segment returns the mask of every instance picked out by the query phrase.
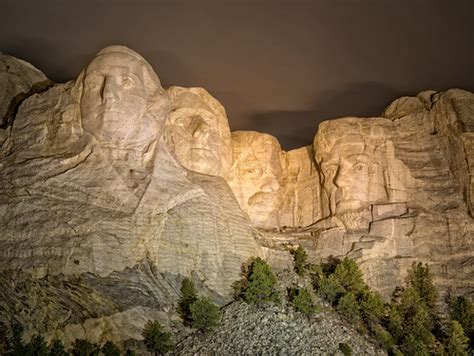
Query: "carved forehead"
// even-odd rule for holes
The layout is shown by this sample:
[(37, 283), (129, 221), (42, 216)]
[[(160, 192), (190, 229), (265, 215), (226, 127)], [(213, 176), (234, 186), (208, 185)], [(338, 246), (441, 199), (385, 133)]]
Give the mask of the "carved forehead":
[(99, 55), (94, 58), (86, 68), (86, 76), (92, 73), (101, 72), (125, 71), (130, 72), (142, 78), (143, 78), (144, 67), (144, 62), (139, 60), (135, 57), (125, 54), (119, 53), (106, 53), (108, 54)]
[(83, 77), (95, 72), (105, 74), (120, 68), (130, 74), (133, 74), (141, 80), (145, 85), (149, 93), (160, 93), (163, 89), (160, 81), (156, 73), (147, 61), (140, 55), (136, 52), (124, 46), (110, 46), (101, 50), (93, 59), (82, 73), (80, 77)]
[(263, 167), (276, 170), (281, 170), (281, 148), (277, 139), (270, 135), (252, 131), (237, 131), (232, 133), (232, 147), (234, 160), (240, 164), (244, 164), (250, 162), (258, 162)]
[(173, 123), (174, 119), (190, 117), (198, 115), (212, 120), (212, 122), (208, 121), (208, 123), (212, 123), (214, 127), (218, 130), (225, 140), (230, 140), (230, 130), (225, 110), (222, 105), (205, 90), (201, 88), (186, 88), (173, 86), (168, 89), (168, 90), (172, 103), (172, 114), (169, 122)]
[(378, 152), (377, 147), (383, 146), (389, 136), (389, 120), (378, 118), (365, 119), (357, 118), (338, 119), (321, 123), (313, 143), (314, 150), (318, 161), (326, 160), (335, 155), (344, 155), (354, 153), (373, 155)]

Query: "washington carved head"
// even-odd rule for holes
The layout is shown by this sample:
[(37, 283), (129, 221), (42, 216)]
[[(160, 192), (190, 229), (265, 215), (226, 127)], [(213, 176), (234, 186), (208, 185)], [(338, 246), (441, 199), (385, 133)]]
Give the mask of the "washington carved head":
[(314, 141), (314, 147), (316, 158), (321, 170), (323, 190), (326, 196), (322, 198), (323, 206), (323, 214), (328, 215), (339, 215), (361, 210), (367, 208), (371, 204), (392, 202), (400, 199), (404, 188), (396, 178), (395, 174), (403, 175), (401, 168), (401, 162), (395, 159), (392, 144), (390, 140), (390, 120), (377, 118), (371, 119), (346, 118), (338, 120), (327, 121), (320, 124), (319, 129)]
[(159, 79), (151, 67), (139, 54), (124, 46), (109, 46), (100, 51), (81, 74), (79, 80), (82, 80), (83, 87), (80, 103), (83, 129), (95, 137), (102, 146), (113, 148), (142, 150), (152, 141), (157, 138), (159, 131), (159, 123), (146, 114), (149, 106), (163, 90)]
[(277, 140), (273, 136), (262, 133), (250, 131), (238, 131), (232, 133), (233, 164), (229, 174), (228, 181), (242, 209), (249, 214), (253, 224), (258, 227), (266, 228), (278, 226), (278, 215), (279, 209), (282, 203), (282, 188), (281, 190), (283, 172), (281, 154), (281, 148)]
[(169, 87), (168, 92), (171, 99), (172, 110), (165, 125), (165, 138), (168, 148), (182, 166), (190, 170), (210, 175), (225, 176), (230, 166), (231, 158), (231, 142), (227, 116), (222, 105), (205, 90), (200, 88)]

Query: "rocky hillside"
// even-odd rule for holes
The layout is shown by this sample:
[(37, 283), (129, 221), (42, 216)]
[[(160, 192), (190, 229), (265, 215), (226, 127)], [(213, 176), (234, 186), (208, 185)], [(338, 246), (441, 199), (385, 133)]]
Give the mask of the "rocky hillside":
[(222, 323), (217, 330), (207, 335), (194, 334), (186, 338), (177, 345), (176, 354), (183, 355), (194, 355), (237, 354), (248, 355), (267, 354), (290, 355), (331, 355), (339, 353), (339, 343), (346, 343), (351, 347), (355, 355), (382, 355), (387, 354), (375, 346), (327, 306), (321, 307), (321, 311), (309, 319), (303, 315), (293, 311), (291, 307), (284, 307), (270, 304), (263, 308), (259, 308), (242, 302), (234, 302), (223, 309)]

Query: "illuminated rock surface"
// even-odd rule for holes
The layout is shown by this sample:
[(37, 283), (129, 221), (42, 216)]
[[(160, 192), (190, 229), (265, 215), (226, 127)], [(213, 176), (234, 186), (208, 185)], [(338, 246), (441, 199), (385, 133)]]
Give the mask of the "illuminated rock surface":
[[(267, 134), (241, 131), (230, 134), (224, 107), (204, 89), (173, 87), (165, 90), (151, 67), (140, 55), (124, 47), (114, 46), (101, 50), (75, 81), (61, 84), (23, 100), (12, 122), (0, 129), (0, 226), (0, 264), (2, 288), (0, 292), (0, 320), (9, 321), (13, 315), (33, 331), (59, 335), (67, 341), (86, 336), (93, 341), (138, 337), (137, 331), (152, 314), (167, 324), (171, 320), (182, 277), (191, 276), (200, 290), (221, 304), (229, 300), (232, 282), (239, 279), (240, 267), (249, 257), (259, 255), (270, 261), (277, 270), (290, 266), (291, 258), (284, 246), (288, 243), (303, 245), (315, 262), (330, 255), (355, 257), (370, 285), (387, 296), (403, 279), (407, 268), (415, 260), (431, 264), (437, 286), (472, 296), (474, 289), (473, 261), (474, 137), (474, 94), (455, 89), (444, 93), (427, 92), (394, 101), (379, 118), (345, 118), (321, 123), (312, 146), (284, 152), (276, 139)], [(119, 326), (131, 319), (130, 330)], [(18, 92), (29, 91), (18, 83)]]

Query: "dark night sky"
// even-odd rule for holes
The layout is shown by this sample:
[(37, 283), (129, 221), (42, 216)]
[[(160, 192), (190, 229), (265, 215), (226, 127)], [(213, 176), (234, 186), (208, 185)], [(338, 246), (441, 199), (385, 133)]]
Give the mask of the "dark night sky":
[(165, 85), (202, 86), (221, 101), (227, 110), (232, 130), (244, 129), (261, 131), (275, 135), (286, 149), (310, 143), (321, 120), (350, 115), (359, 116), (376, 116), (394, 99), (403, 95), (413, 95), (424, 89), (443, 90), (457, 86), (474, 92), (474, 0), (298, 0), (210, 1), (188, 0), (167, 1), (137, 0), (56, 0), (0, 0), (0, 51), (29, 61), (54, 81), (61, 82), (74, 78), (100, 48), (110, 44), (123, 44), (141, 53), (152, 65)]

